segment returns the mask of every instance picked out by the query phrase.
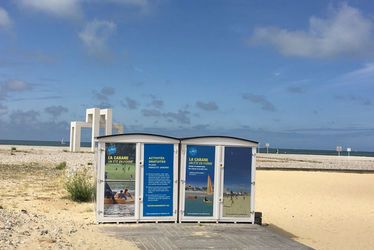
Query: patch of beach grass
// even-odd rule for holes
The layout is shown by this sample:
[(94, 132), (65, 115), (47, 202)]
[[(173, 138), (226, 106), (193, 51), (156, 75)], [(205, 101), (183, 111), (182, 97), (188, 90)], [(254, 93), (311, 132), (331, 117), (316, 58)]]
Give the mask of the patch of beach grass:
[(58, 170), (64, 170), (65, 169), (67, 165), (66, 161), (62, 162), (59, 162), (61, 163), (57, 164), (55, 168)]
[(25, 154), (30, 152), (27, 150), (17, 150), (17, 148), (15, 147), (11, 147), (10, 151), (11, 155), (15, 155), (15, 153), (24, 153)]
[(77, 170), (74, 174), (68, 177), (65, 183), (65, 188), (68, 193), (69, 193), (70, 197), (73, 201), (83, 202), (87, 202), (92, 201), (94, 194), (94, 185), (92, 179), (92, 178), (89, 174), (87, 169), (80, 169), (82, 170)]

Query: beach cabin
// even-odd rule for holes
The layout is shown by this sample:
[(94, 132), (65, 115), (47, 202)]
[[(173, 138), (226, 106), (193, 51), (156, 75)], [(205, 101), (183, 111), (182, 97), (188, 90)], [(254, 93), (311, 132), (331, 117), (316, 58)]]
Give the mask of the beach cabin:
[(102, 136), (96, 138), (97, 145), (96, 156), (97, 182), (96, 217), (98, 223), (108, 222), (172, 221), (177, 222), (178, 165), (178, 157), (179, 139), (161, 135), (138, 133), (132, 134), (125, 134)]
[(254, 223), (255, 215), (255, 202), (254, 198), (255, 188), (255, 160), (256, 150), (258, 143), (254, 141), (239, 138), (220, 136), (204, 136), (202, 137), (194, 137), (181, 139), (180, 182), (179, 213), (179, 222), (186, 222), (190, 221), (201, 222), (245, 222)]

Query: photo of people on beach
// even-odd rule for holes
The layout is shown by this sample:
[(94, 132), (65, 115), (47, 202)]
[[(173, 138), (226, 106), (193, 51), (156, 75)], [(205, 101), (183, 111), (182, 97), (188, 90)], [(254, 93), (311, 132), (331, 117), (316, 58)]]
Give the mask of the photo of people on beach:
[(224, 169), (224, 173), (223, 216), (226, 217), (249, 217), (251, 208), (250, 207), (251, 178), (251, 169), (252, 149), (244, 147), (225, 147)]
[(104, 203), (104, 216), (120, 217), (124, 216), (129, 217), (134, 216), (135, 206), (134, 207), (135, 187), (135, 164), (136, 144), (132, 143), (113, 143), (115, 144), (106, 143), (105, 160), (105, 180)]
[(215, 150), (215, 146), (202, 146), (188, 145), (187, 148), (186, 176), (185, 197), (185, 216), (213, 216), (213, 209), (214, 179), (214, 170)]

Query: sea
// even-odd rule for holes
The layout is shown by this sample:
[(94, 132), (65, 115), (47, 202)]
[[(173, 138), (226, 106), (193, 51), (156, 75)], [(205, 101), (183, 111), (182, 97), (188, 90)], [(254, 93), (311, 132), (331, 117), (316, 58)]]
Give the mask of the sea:
[[(268, 150), (265, 148), (261, 148), (257, 151), (261, 153), (284, 154), (295, 154), (318, 155), (338, 155), (338, 152), (335, 150), (331, 150), (309, 149), (299, 149), (277, 148), (269, 148)], [(65, 147), (69, 146), (69, 142), (57, 141), (47, 141), (25, 140), (0, 140), (0, 145), (17, 145), (40, 146), (54, 146)], [(359, 156), (374, 157), (374, 152), (360, 151), (356, 151), (352, 149), (349, 155), (354, 156)], [(81, 142), (81, 147), (90, 147), (92, 143), (88, 142)], [(340, 154), (342, 156), (348, 156), (348, 152), (343, 150)]]
[[(338, 152), (335, 150), (329, 150), (309, 149), (296, 149), (276, 148), (270, 148), (269, 147), (268, 152), (266, 148), (262, 148), (258, 149), (258, 152), (263, 153), (282, 154), (294, 154), (315, 155), (338, 155)], [(374, 152), (360, 151), (356, 151), (352, 150), (351, 152), (343, 151), (339, 152), (341, 156), (349, 156), (347, 155), (354, 156), (359, 156), (374, 157)]]
[[(35, 146), (52, 146), (65, 147), (69, 146), (69, 142), (59, 141), (46, 141), (26, 140), (1, 140), (0, 138), (0, 145), (16, 145)], [(88, 142), (81, 142), (81, 147), (90, 147), (92, 143)]]

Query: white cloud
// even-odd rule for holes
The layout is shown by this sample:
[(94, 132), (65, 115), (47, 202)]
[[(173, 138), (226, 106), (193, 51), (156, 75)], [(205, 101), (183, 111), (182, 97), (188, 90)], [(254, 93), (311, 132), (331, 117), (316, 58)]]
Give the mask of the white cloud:
[(103, 2), (110, 2), (120, 4), (135, 6), (140, 7), (146, 7), (149, 3), (149, 1), (147, 0), (106, 0)]
[(32, 89), (32, 86), (29, 84), (23, 81), (19, 80), (7, 80), (7, 81), (0, 83), (0, 100), (3, 100), (7, 98), (9, 94), (10, 93), (15, 92), (15, 93), (27, 91)]
[(0, 28), (9, 28), (11, 26), (12, 22), (6, 10), (0, 7)]
[(374, 63), (368, 63), (364, 65), (364, 66), (360, 68), (344, 74), (333, 81), (336, 82), (332, 85), (339, 85), (337, 86), (348, 85), (352, 85), (356, 86), (359, 85), (363, 86), (365, 85), (369, 86), (373, 86), (374, 72)]
[(7, 108), (4, 104), (3, 106), (0, 102), (0, 116), (6, 114), (8, 111), (8, 106)]
[(374, 76), (374, 63), (367, 63), (361, 68), (353, 71), (346, 74), (345, 77), (360, 78), (365, 78)]
[[(89, 5), (94, 3), (113, 4), (121, 5), (126, 6), (137, 8), (145, 12), (149, 10), (151, 3), (149, 0), (15, 0), (18, 5), (26, 10), (32, 10), (36, 11), (43, 12), (52, 16), (64, 18), (71, 18), (75, 19), (83, 17), (83, 10), (85, 5)], [(1, 18), (1, 11), (0, 16)]]
[(84, 5), (91, 5), (94, 3), (99, 4), (112, 5), (118, 8), (122, 8), (122, 7), (128, 11), (132, 12), (134, 11), (139, 14), (149, 14), (153, 10), (154, 6), (158, 4), (160, 0), (80, 0), (82, 1)]
[(90, 53), (97, 56), (101, 56), (107, 53), (107, 46), (106, 44), (109, 38), (116, 30), (116, 25), (114, 22), (103, 20), (96, 20), (96, 19), (91, 22), (87, 23), (83, 30), (79, 33), (79, 37)]
[(326, 19), (315, 17), (309, 18), (309, 29), (306, 31), (292, 31), (275, 27), (260, 27), (255, 29), (254, 34), (250, 40), (253, 43), (267, 43), (272, 45), (281, 53), (285, 55), (294, 56), (318, 58), (334, 57), (339, 56), (351, 56), (355, 57), (370, 56), (374, 56), (374, 24), (372, 20), (364, 16), (361, 11), (346, 4), (342, 4), (338, 9), (332, 11)]
[(131, 8), (131, 10), (138, 10), (142, 12), (143, 13), (147, 13), (155, 3), (156, 5), (158, 1), (152, 0), (78, 0), (82, 3), (83, 7), (85, 5), (100, 4), (111, 5), (115, 5), (116, 7), (120, 7)]
[(29, 9), (31, 9), (49, 14), (50, 15), (58, 17), (71, 18), (76, 18), (80, 17), (82, 12), (81, 11), (80, 5), (78, 0), (19, 0), (18, 3), (23, 7)]

